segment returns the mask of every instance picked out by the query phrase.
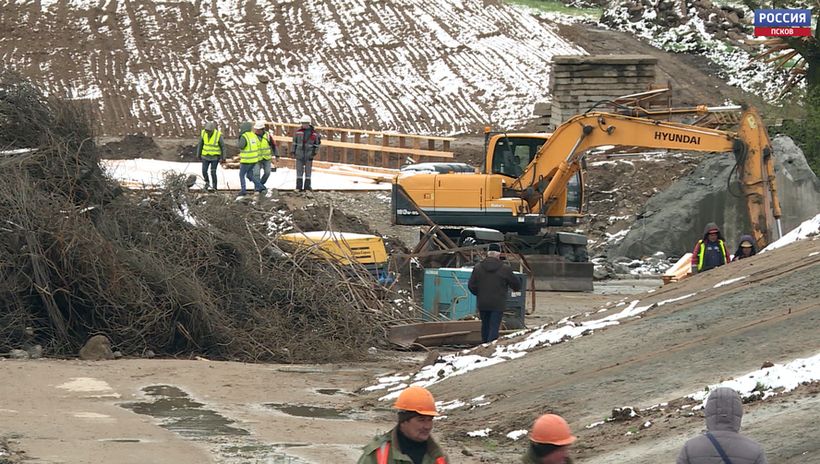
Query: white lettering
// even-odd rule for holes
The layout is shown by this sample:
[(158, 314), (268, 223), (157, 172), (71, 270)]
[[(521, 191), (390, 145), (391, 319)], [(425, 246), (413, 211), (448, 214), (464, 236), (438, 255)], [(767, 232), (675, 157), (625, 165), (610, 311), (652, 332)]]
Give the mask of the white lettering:
[(791, 25), (809, 23), (810, 21), (805, 12), (779, 12), (775, 13), (758, 11), (757, 23), (766, 23), (787, 24)]
[(420, 212), (406, 209), (397, 209), (396, 213), (399, 215), (412, 216), (418, 216)]

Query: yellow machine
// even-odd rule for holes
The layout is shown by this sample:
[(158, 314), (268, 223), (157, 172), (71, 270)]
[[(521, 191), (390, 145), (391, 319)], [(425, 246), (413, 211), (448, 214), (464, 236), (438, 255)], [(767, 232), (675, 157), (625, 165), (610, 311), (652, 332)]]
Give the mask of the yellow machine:
[(355, 262), (361, 264), (377, 277), (380, 272), (385, 272), (388, 260), (387, 250), (381, 237), (373, 235), (345, 232), (317, 231), (284, 234), (279, 238), (302, 248), (307, 248), (318, 257), (336, 262), (345, 266), (349, 266)]
[[(449, 169), (446, 164), (430, 163), (427, 169), (410, 169), (396, 177), (393, 187), (393, 224), (456, 226), (461, 228), (447, 230), (461, 244), (492, 240), (492, 231), (524, 255), (560, 256), (560, 269), (551, 269), (550, 274), (571, 274), (578, 278), (588, 277), (591, 290), (592, 266), (588, 261), (585, 236), (569, 233), (544, 233), (547, 227), (575, 224), (583, 214), (584, 181), (581, 161), (588, 150), (605, 146), (638, 147), (733, 154), (736, 160), (741, 188), (745, 196), (753, 233), (759, 249), (780, 236), (780, 206), (777, 198), (772, 150), (766, 129), (758, 113), (753, 108), (742, 112), (737, 133), (705, 127), (658, 120), (652, 116), (638, 117), (606, 112), (591, 112), (573, 117), (550, 134), (487, 134), (486, 155), (481, 173), (456, 167)], [(706, 107), (698, 107), (690, 112), (700, 112)]]

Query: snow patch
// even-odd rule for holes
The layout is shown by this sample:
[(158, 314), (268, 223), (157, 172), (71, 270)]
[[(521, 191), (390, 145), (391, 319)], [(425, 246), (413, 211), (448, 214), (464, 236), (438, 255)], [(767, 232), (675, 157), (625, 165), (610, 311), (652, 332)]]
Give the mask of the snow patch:
[(722, 281), (714, 285), (713, 288), (718, 288), (727, 285), (729, 285), (736, 282), (741, 281), (749, 277), (750, 276), (743, 276), (739, 277)]
[(775, 395), (793, 390), (802, 383), (807, 382), (820, 381), (820, 352), (812, 357), (799, 359), (783, 364), (777, 364), (751, 372), (734, 379), (711, 385), (702, 391), (687, 396), (696, 401), (703, 402), (701, 407), (705, 407), (705, 402), (710, 391), (720, 387), (728, 387), (734, 389), (744, 398), (753, 398), (766, 399)]
[(816, 237), (820, 232), (820, 214), (817, 214), (816, 216), (803, 222), (801, 224), (778, 240), (770, 244), (761, 251), (761, 254), (774, 249), (780, 248), (796, 241)]

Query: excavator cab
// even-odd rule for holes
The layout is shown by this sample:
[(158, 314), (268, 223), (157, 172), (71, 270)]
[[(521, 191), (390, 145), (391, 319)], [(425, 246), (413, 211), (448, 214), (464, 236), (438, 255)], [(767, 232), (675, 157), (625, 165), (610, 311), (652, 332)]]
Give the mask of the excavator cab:
[(515, 134), (511, 136), (506, 134), (500, 134), (492, 137), (493, 145), (486, 152), (487, 159), (484, 165), (492, 167), (488, 173), (499, 174), (514, 178), (519, 177), (534, 158), (540, 148), (547, 140), (549, 134), (539, 134), (535, 136), (529, 136), (522, 134)]

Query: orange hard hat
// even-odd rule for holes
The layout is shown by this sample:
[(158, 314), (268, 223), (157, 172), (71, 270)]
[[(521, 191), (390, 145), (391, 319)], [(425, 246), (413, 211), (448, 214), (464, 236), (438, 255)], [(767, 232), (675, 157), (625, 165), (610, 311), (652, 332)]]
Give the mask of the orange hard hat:
[(560, 416), (553, 414), (544, 414), (535, 421), (529, 436), (531, 441), (541, 444), (550, 444), (558, 446), (565, 446), (573, 443), (577, 439), (572, 433), (566, 421)]
[(407, 411), (414, 411), (422, 415), (431, 416), (438, 416), (434, 399), (431, 393), (425, 388), (417, 386), (411, 386), (400, 393), (394, 405), (394, 408)]

